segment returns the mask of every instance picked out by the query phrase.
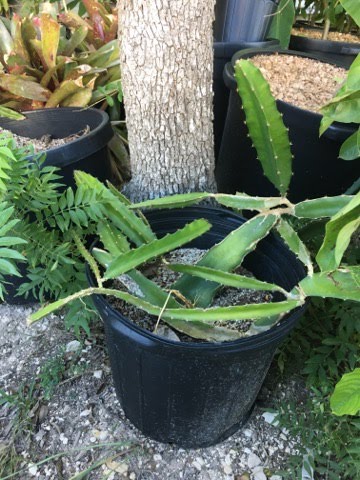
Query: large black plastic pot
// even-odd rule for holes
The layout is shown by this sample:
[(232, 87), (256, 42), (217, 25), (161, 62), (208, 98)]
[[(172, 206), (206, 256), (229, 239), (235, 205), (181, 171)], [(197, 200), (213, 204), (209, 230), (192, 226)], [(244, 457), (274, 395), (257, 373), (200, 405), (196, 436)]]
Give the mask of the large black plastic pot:
[(31, 138), (40, 138), (45, 135), (49, 135), (53, 138), (64, 138), (90, 127), (90, 132), (66, 144), (47, 151), (44, 166), (49, 165), (59, 167), (63, 178), (61, 182), (67, 186), (74, 186), (73, 170), (82, 170), (104, 181), (111, 178), (111, 168), (107, 148), (107, 144), (114, 134), (107, 113), (95, 108), (64, 107), (60, 108), (42, 109), (24, 112), (26, 119), (18, 121), (0, 117), (0, 126), (19, 135)]
[[(289, 136), (292, 143), (293, 161), (293, 175), (290, 185), (288, 197), (291, 201), (295, 202), (327, 195), (331, 196), (344, 193), (360, 176), (360, 165), (358, 161), (345, 161), (337, 157), (343, 142), (357, 129), (357, 125), (334, 123), (319, 139), (319, 128), (321, 120), (321, 115), (294, 106), (288, 103), (278, 100), (277, 107), (283, 115), (283, 121), (289, 129)], [(241, 108), (241, 102), (236, 90), (233, 66), (238, 58), (250, 58), (255, 55), (273, 53), (266, 50), (248, 50), (236, 53), (231, 63), (227, 64), (224, 71), (225, 82), (230, 90), (228, 109), (218, 161), (216, 167), (216, 178), (219, 192), (233, 193), (240, 191), (253, 195), (268, 196), (278, 195), (277, 191), (270, 181), (264, 176), (261, 165), (257, 158), (256, 152), (248, 135), (244, 112)], [(294, 55), (317, 59), (313, 56), (291, 51), (279, 50), (278, 54)]]
[(332, 63), (333, 62), (342, 67), (349, 68), (352, 63), (360, 52), (360, 43), (354, 43), (335, 41), (316, 39), (309, 38), (305, 36), (295, 35), (291, 35), (289, 47), (290, 49), (310, 54), (314, 54), (324, 61)]
[(252, 48), (267, 49), (277, 49), (279, 45), (279, 40), (268, 40), (260, 42), (238, 42), (234, 43), (226, 42), (214, 42), (214, 65), (213, 82), (214, 98), (213, 102), (214, 108), (214, 132), (215, 160), (217, 160), (221, 144), (222, 135), (224, 127), (228, 106), (229, 94), (230, 94), (229, 90), (225, 84), (223, 76), (224, 67), (231, 59), (235, 53), (241, 50)]
[[(236, 341), (224, 343), (191, 343), (175, 342), (158, 336), (135, 325), (131, 320), (112, 308), (103, 296), (94, 296), (93, 300), (105, 324), (106, 337), (116, 391), (127, 418), (147, 436), (161, 442), (172, 443), (188, 448), (207, 447), (228, 438), (246, 422), (270, 365), (276, 348), (295, 325), (303, 312), (303, 307), (287, 316), (279, 325), (266, 332)], [(230, 232), (245, 222), (241, 217), (225, 210), (202, 207), (190, 207), (169, 212), (165, 210), (145, 213), (153, 229), (160, 236), (174, 231), (196, 218), (207, 218), (212, 225), (211, 230), (189, 245), (202, 249), (206, 249), (219, 242)], [(271, 235), (259, 243), (255, 251), (247, 256), (244, 265), (260, 279), (275, 282), (290, 290), (304, 275), (304, 270), (295, 257), (276, 236)], [(90, 284), (95, 284), (88, 269)]]
[(265, 39), (268, 32), (273, 15), (280, 0), (217, 0), (215, 8), (214, 39), (218, 42), (237, 42), (242, 41), (257, 42)]

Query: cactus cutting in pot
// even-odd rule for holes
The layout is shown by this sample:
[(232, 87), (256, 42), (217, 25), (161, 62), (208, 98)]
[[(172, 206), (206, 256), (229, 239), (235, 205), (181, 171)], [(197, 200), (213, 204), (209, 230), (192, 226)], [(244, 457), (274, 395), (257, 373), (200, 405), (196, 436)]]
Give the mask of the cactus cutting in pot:
[[(163, 442), (172, 442), (185, 447), (203, 447), (222, 441), (238, 429), (247, 420), (278, 345), (297, 322), (309, 297), (317, 296), (359, 301), (359, 267), (343, 264), (342, 259), (352, 235), (359, 228), (360, 194), (306, 200), (296, 204), (290, 202), (286, 195), (291, 177), (291, 150), (286, 129), (265, 81), (257, 68), (247, 61), (240, 61), (236, 67), (236, 77), (243, 96), (249, 131), (266, 175), (280, 192), (278, 197), (253, 197), (245, 193), (229, 194), (189, 193), (132, 204), (110, 184), (106, 187), (88, 174), (76, 172), (76, 180), (79, 187), (91, 190), (99, 201), (94, 203), (104, 214), (98, 224), (99, 243), (89, 252), (81, 242), (77, 244), (91, 270), (88, 288), (46, 306), (29, 317), (30, 324), (77, 299), (92, 296), (104, 323), (116, 391), (127, 417), (146, 435)], [(205, 342), (199, 343), (178, 341), (161, 337), (136, 325), (130, 318), (115, 310), (108, 301), (108, 297), (117, 298), (153, 317), (156, 323), (164, 321), (172, 330)], [(292, 220), (329, 218), (322, 244), (314, 261), (293, 226)], [(217, 306), (212, 303), (216, 295), (221, 295), (222, 287), (272, 292), (271, 301), (241, 305)], [(197, 263), (186, 265), (163, 260), (165, 255), (185, 246), (203, 249), (205, 253)], [(155, 261), (163, 268), (180, 276), (168, 287), (164, 287), (147, 275), (149, 263)], [(232, 322), (246, 322), (250, 324), (246, 333), (231, 328)], [(217, 209), (196, 204), (210, 198), (223, 208)], [(235, 212), (252, 210), (255, 215), (247, 222)], [(255, 275), (248, 277), (238, 272), (240, 264)], [(121, 289), (114, 288), (114, 281), (122, 283)]]

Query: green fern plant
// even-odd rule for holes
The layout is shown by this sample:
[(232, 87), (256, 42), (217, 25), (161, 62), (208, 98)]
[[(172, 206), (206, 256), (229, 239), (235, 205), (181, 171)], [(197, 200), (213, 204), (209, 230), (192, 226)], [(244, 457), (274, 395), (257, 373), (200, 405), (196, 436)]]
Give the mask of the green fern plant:
[[(18, 262), (25, 264), (27, 278), (19, 287), (18, 294), (26, 297), (31, 293), (42, 302), (48, 297), (56, 299), (74, 292), (81, 285), (85, 286), (86, 282), (82, 259), (74, 238), (75, 233), (82, 243), (86, 241), (87, 236), (96, 234), (97, 221), (104, 216), (100, 205), (101, 199), (98, 193), (80, 188), (75, 191), (69, 188), (62, 192), (61, 177), (57, 168), (43, 165), (45, 156), (36, 156), (30, 163), (28, 156), (33, 153), (32, 148), (18, 148), (10, 135), (1, 134), (0, 140), (0, 297), (6, 291), (7, 275), (21, 276), (17, 267)], [(76, 333), (82, 328), (89, 334), (89, 321), (95, 313), (88, 298), (84, 309), (84, 302), (78, 302), (77, 309), (72, 306), (72, 315), (67, 318), (67, 325), (75, 327)]]

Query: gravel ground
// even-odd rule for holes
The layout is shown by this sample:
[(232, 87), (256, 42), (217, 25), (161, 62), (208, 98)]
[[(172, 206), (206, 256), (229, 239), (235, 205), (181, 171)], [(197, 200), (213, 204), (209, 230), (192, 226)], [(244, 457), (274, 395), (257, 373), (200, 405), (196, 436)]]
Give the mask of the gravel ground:
[[(273, 393), (270, 381), (259, 395), (261, 403), (257, 405), (249, 421), (243, 430), (218, 446), (196, 450), (186, 450), (152, 441), (145, 437), (127, 421), (115, 396), (101, 324), (94, 325), (94, 335), (81, 345), (71, 333), (65, 331), (61, 317), (53, 316), (31, 327), (26, 327), (26, 318), (36, 307), (9, 306), (3, 303), (0, 307), (0, 388), (9, 394), (17, 392), (20, 384), (30, 385), (32, 378), (39, 382), (41, 367), (59, 354), (65, 363), (60, 383), (56, 386), (50, 400), (46, 399), (40, 388), (32, 396), (36, 398), (28, 415), (32, 429), (25, 429), (14, 441), (17, 453), (23, 458), (21, 465), (26, 471), (16, 475), (15, 479), (47, 479), (68, 480), (74, 475), (93, 465), (101, 459), (109, 459), (91, 473), (90, 479), (173, 480), (281, 480), (275, 472), (286, 466), (288, 455), (296, 453), (294, 441), (288, 437), (287, 432), (269, 424), (263, 408), (270, 404), (269, 399)], [(15, 408), (0, 402), (0, 453), (9, 447), (16, 426)], [(63, 456), (39, 466), (32, 465), (49, 456), (64, 451), (70, 452), (68, 456)], [(123, 442), (121, 446), (96, 448), (97, 444), (107, 444), (112, 442)], [(279, 395), (283, 388), (277, 389)]]

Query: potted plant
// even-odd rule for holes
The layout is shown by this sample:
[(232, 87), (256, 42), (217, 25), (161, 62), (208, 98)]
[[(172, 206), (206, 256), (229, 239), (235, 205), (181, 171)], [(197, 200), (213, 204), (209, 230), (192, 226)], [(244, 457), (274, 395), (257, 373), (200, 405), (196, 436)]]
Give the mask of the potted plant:
[[(356, 30), (356, 22), (359, 27), (359, 8), (356, 0), (345, 0), (339, 1), (333, 0), (329, 0), (325, 2), (320, 1), (310, 2), (307, 8), (313, 7), (313, 13), (310, 17), (316, 19), (323, 20), (323, 28), (308, 26), (303, 26), (299, 28), (294, 28), (290, 41), (290, 49), (316, 55), (325, 61), (334, 62), (348, 69), (360, 51), (360, 40), (357, 34), (352, 35), (350, 30), (354, 27)], [(330, 31), (331, 24), (335, 27), (336, 31)], [(348, 33), (342, 33), (346, 27)]]
[[(62, 150), (51, 153), (48, 157), (49, 162), (54, 162), (54, 155), (63, 168), (67, 183), (72, 183), (72, 168), (65, 167), (78, 157), (79, 161), (75, 168), (87, 169), (95, 175), (101, 174), (102, 180), (110, 177), (110, 168), (115, 175), (125, 168), (124, 161), (124, 149), (119, 128), (121, 93), (118, 44), (116, 39), (117, 31), (117, 18), (116, 11), (90, 0), (85, 3), (89, 18), (81, 17), (71, 10), (57, 14), (44, 13), (22, 17), (17, 14), (12, 14), (9, 19), (0, 17), (0, 55), (1, 59), (0, 78), (0, 106), (20, 112), (28, 112), (32, 110), (73, 107), (73, 111), (78, 110), (77, 118), (68, 113), (55, 112), (27, 114), (34, 119), (28, 119), (26, 127), (3, 120), (0, 126), (7, 128), (13, 127), (15, 133), (21, 135), (24, 127), (30, 137), (51, 135), (55, 138), (77, 134), (87, 126), (96, 131), (91, 133), (91, 138), (75, 144), (81, 148), (71, 153), (72, 145), (66, 152)], [(118, 122), (113, 126), (114, 134), (112, 137), (108, 118), (101, 112), (80, 112), (80, 108), (97, 105), (109, 113), (112, 120)], [(109, 144), (110, 161), (105, 152)], [(102, 173), (99, 164), (104, 164)]]
[[(11, 135), (2, 133), (0, 137), (1, 145), (0, 190), (1, 204), (6, 205), (6, 209), (1, 215), (2, 224), (0, 241), (1, 293), (4, 300), (11, 304), (23, 304), (60, 298), (64, 294), (75, 292), (81, 285), (86, 286), (86, 280), (82, 265), (82, 258), (76, 246), (77, 241), (89, 242), (96, 233), (97, 220), (102, 214), (99, 205), (88, 216), (89, 206), (94, 202), (94, 194), (89, 191), (85, 194), (81, 189), (64, 188), (59, 168), (44, 165), (45, 155), (34, 155), (29, 163), (29, 147), (23, 148), (18, 147)], [(82, 329), (89, 333), (89, 325), (94, 315), (91, 303), (87, 302), (87, 308), (81, 303), (73, 305), (71, 315), (66, 315), (65, 322), (67, 327), (73, 326), (76, 332)], [(15, 262), (19, 266), (15, 270)]]
[[(250, 50), (237, 53), (226, 67), (224, 73), (226, 84), (231, 91), (226, 122), (224, 129), (223, 140), (216, 168), (216, 177), (219, 191), (230, 193), (242, 191), (255, 195), (276, 195), (276, 189), (262, 173), (261, 164), (262, 160), (258, 152), (253, 148), (245, 118), (254, 107), (252, 103), (248, 103), (246, 95), (246, 83), (237, 76), (236, 63), (241, 59), (252, 59), (260, 65), (264, 72), (272, 81), (272, 87), (277, 93), (277, 106), (289, 131), (293, 161), (293, 175), (287, 196), (294, 202), (326, 195), (337, 195), (345, 192), (360, 176), (360, 162), (347, 162), (339, 158), (340, 149), (344, 141), (351, 137), (358, 129), (356, 114), (356, 107), (346, 123), (345, 115), (336, 117), (337, 122), (328, 121), (322, 130), (319, 138), (320, 125), (322, 120), (322, 98), (330, 99), (340, 85), (337, 79), (342, 76), (344, 82), (347, 72), (331, 64), (322, 62), (308, 54), (284, 50), (274, 52)], [(357, 63), (354, 63), (353, 69), (349, 71), (349, 75), (356, 75)], [(299, 84), (301, 75), (307, 84)], [(262, 96), (262, 102), (266, 101), (264, 92), (260, 92)], [(333, 91), (325, 90), (330, 84)], [(324, 69), (322, 74), (320, 68)]]
[[(278, 2), (271, 0), (258, 0), (254, 1), (244, 0), (218, 0), (215, 5), (214, 40), (214, 68), (213, 79), (214, 101), (214, 136), (215, 162), (217, 162), (220, 149), (229, 100), (229, 90), (226, 86), (223, 77), (223, 71), (225, 66), (236, 52), (249, 48), (270, 49), (278, 48), (279, 42), (276, 29), (273, 29), (272, 24), (277, 20), (275, 12)], [(269, 37), (267, 35), (271, 26)]]
[[(341, 265), (342, 257), (352, 233), (356, 230), (360, 203), (360, 195), (308, 200), (295, 205), (287, 199), (286, 193), (291, 177), (291, 155), (286, 130), (272, 100), (262, 104), (263, 115), (251, 115), (247, 118), (259, 152), (273, 143), (276, 163), (272, 157), (264, 166), (265, 173), (280, 191), (280, 197), (252, 197), (242, 193), (236, 195), (197, 193), (178, 195), (132, 204), (111, 186), (107, 188), (88, 174), (76, 172), (78, 187), (95, 192), (98, 198), (108, 202), (98, 229), (101, 241), (89, 253), (82, 244), (80, 248), (88, 264), (89, 288), (53, 303), (30, 316), (30, 324), (75, 300), (92, 296), (105, 324), (115, 384), (121, 402), (129, 419), (146, 434), (160, 441), (173, 442), (186, 447), (207, 446), (222, 440), (233, 433), (247, 418), (270, 363), (277, 344), (296, 322), (309, 296), (317, 296), (359, 300), (358, 267)], [(133, 321), (114, 309), (104, 295), (118, 299), (150, 314), (155, 330), (161, 320), (182, 335), (208, 341), (206, 344), (165, 339), (136, 325)], [(289, 216), (296, 218), (319, 218), (330, 217), (323, 243), (316, 257), (318, 272), (305, 246), (288, 221)], [(274, 292), (273, 301), (247, 305), (212, 306), (212, 301), (221, 285)], [(185, 245), (208, 250), (197, 263), (187, 265), (160, 261), (162, 256)], [(248, 92), (254, 103), (266, 83), (257, 70), (250, 62), (241, 61), (239, 67), (252, 86)], [(215, 199), (220, 205), (238, 210), (252, 210), (258, 213), (247, 222), (228, 211), (188, 207), (209, 197)], [(164, 289), (148, 275), (159, 267), (182, 274), (175, 282)], [(244, 259), (257, 278), (250, 278), (234, 271)], [(229, 328), (233, 320), (241, 323), (246, 318), (249, 328), (246, 333)], [(139, 209), (146, 208), (166, 209), (143, 214)], [(281, 236), (283, 242), (269, 233), (274, 227)], [(267, 120), (271, 116), (271, 128), (267, 131)], [(154, 265), (148, 262), (158, 258), (160, 262)], [(116, 281), (123, 286), (115, 289)]]
[(238, 42), (242, 41), (253, 42), (257, 42), (265, 40), (272, 20), (272, 16), (276, 10), (279, 0), (220, 0), (216, 2), (215, 11), (214, 36), (216, 41), (221, 42)]
[[(23, 137), (22, 144), (37, 140), (45, 139), (45, 141), (57, 140), (54, 147), (46, 146), (46, 159), (42, 166), (52, 166), (57, 167), (62, 178), (62, 183), (66, 186), (74, 186), (74, 170), (81, 169), (90, 173), (103, 181), (111, 178), (111, 166), (107, 146), (114, 134), (107, 113), (95, 108), (67, 107), (60, 108), (47, 108), (23, 112), (22, 120), (0, 117), (0, 128), (9, 131), (17, 136)], [(29, 161), (33, 161), (33, 156), (29, 154)], [(58, 139), (66, 139), (61, 141)]]

